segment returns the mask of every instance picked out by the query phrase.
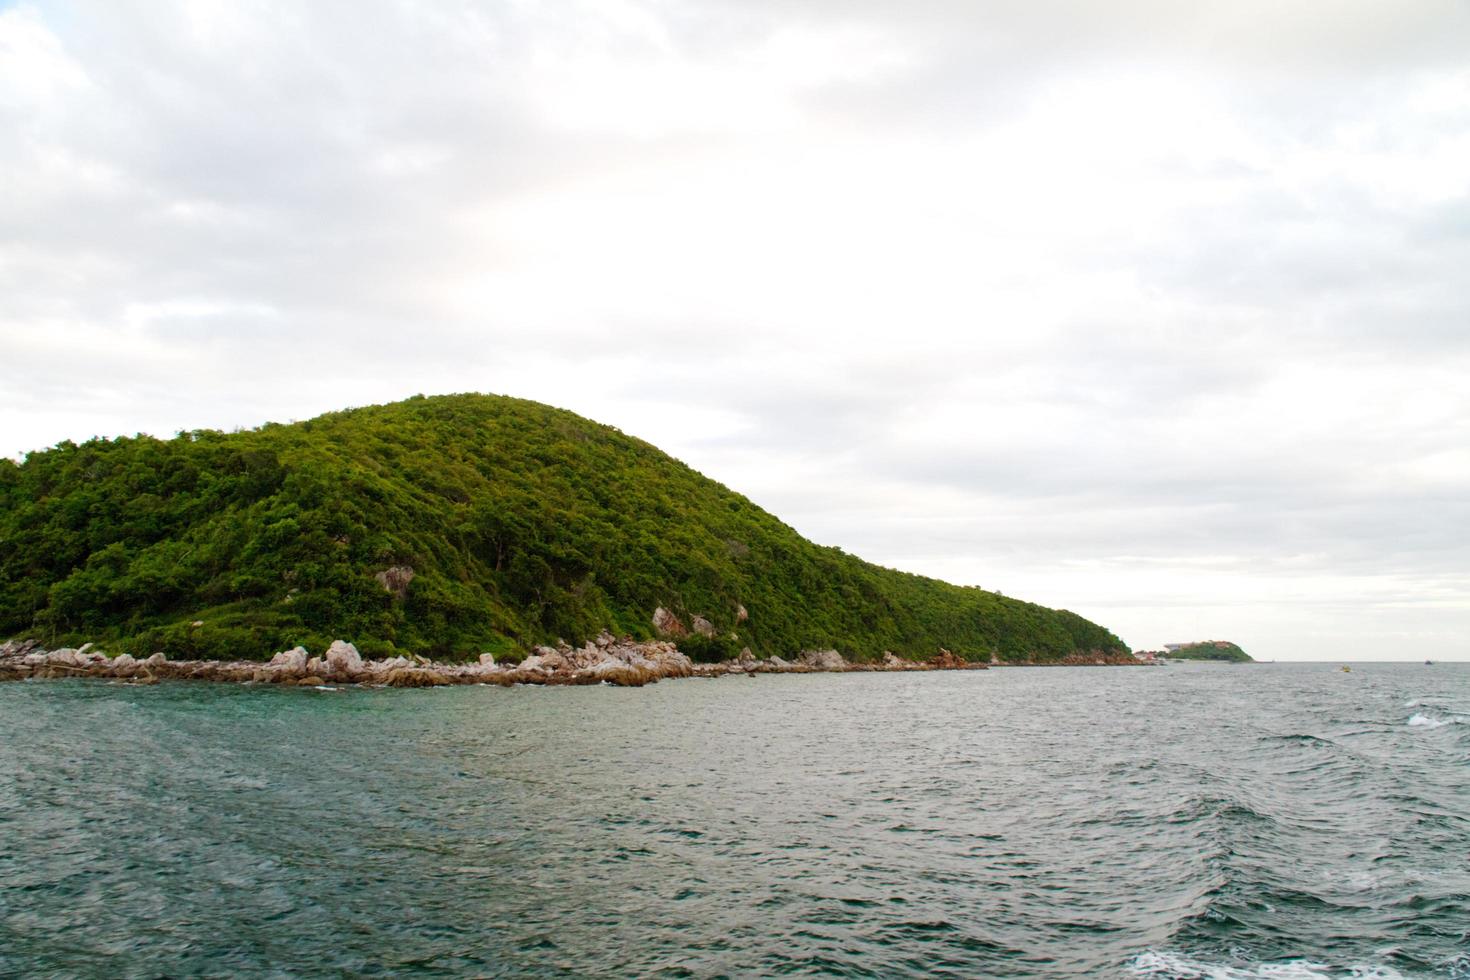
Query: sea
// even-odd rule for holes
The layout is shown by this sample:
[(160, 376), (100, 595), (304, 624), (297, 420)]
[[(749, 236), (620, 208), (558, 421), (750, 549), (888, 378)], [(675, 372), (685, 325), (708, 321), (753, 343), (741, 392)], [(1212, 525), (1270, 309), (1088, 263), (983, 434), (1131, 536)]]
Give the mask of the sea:
[(458, 687), (425, 690), (295, 689), (178, 682), (141, 687), (88, 679), (0, 684), (0, 976), (114, 977), (265, 976), (767, 977), (1470, 978), (1470, 664), (1185, 664), (1131, 668), (1006, 668), (969, 672), (772, 675), (667, 681), (648, 687)]

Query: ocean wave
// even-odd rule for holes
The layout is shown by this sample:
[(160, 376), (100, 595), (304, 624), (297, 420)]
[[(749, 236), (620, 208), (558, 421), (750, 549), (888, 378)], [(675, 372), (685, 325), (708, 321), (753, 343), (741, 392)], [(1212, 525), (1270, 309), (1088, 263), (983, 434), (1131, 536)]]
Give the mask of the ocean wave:
[(1257, 740), (1266, 743), (1280, 743), (1309, 745), (1336, 748), (1336, 743), (1329, 739), (1303, 733), (1293, 733), (1262, 736)]
[(1176, 952), (1149, 950), (1136, 956), (1128, 965), (1131, 976), (1161, 980), (1405, 980), (1403, 975), (1390, 967), (1366, 964), (1337, 968), (1305, 959), (1265, 962), (1243, 967), (1208, 962)]
[(1432, 729), (1454, 724), (1463, 724), (1467, 718), (1453, 715), (1449, 717), (1436, 717), (1422, 713), (1416, 713), (1407, 720), (1408, 727), (1420, 727)]

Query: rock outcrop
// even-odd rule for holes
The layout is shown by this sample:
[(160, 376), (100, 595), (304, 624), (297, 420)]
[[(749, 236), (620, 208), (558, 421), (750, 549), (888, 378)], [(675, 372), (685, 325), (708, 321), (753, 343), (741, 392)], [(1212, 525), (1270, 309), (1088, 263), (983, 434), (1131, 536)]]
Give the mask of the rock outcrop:
[(660, 605), (653, 613), (652, 622), (654, 629), (659, 635), (675, 639), (688, 635), (688, 630), (677, 616)]
[(334, 641), (321, 657), (311, 656), (302, 646), (275, 654), (268, 662), (168, 660), (161, 652), (140, 661), (126, 653), (110, 659), (100, 651), (65, 648), (47, 652), (32, 640), (0, 644), (0, 679), (14, 679), (87, 676), (151, 683), (161, 679), (204, 680), (306, 687), (349, 685), (424, 687), (457, 684), (610, 684), (637, 687), (666, 678), (692, 676), (693, 664), (673, 643), (665, 641), (639, 642), (604, 634), (578, 650), (566, 645), (538, 648), (520, 664), (497, 664), (492, 654), (482, 654), (476, 662), (461, 664), (436, 663), (419, 657), (366, 660), (350, 642)]
[(947, 649), (941, 648), (936, 656), (930, 659), (929, 664), (935, 669), (963, 669), (974, 666), (964, 659), (957, 656)]
[(825, 671), (844, 671), (850, 666), (844, 658), (834, 649), (827, 650), (811, 650), (801, 651), (797, 662), (814, 670)]
[(409, 585), (416, 576), (414, 569), (408, 565), (390, 567), (377, 573), (374, 577), (382, 585), (385, 590), (401, 601), (407, 597)]
[[(669, 678), (786, 673), (987, 669), (988, 663), (967, 660), (943, 649), (927, 662), (908, 660), (886, 650), (878, 662), (850, 662), (835, 650), (804, 650), (793, 663), (775, 655), (761, 660), (747, 647), (735, 658), (717, 663), (694, 663), (670, 640), (640, 641), (603, 632), (579, 649), (564, 643), (537, 647), (518, 664), (511, 657), (499, 662), (487, 652), (471, 663), (436, 663), (419, 656), (368, 660), (350, 642), (335, 640), (321, 656), (311, 656), (303, 646), (277, 653), (268, 661), (171, 661), (160, 651), (140, 661), (127, 653), (112, 657), (90, 645), (46, 651), (35, 639), (0, 643), (0, 680), (91, 676), (148, 685), (162, 679), (200, 680), (313, 687), (351, 685), (394, 687), (426, 687), (459, 684), (606, 684), (637, 687)], [(1050, 663), (1071, 664), (1137, 664), (1132, 655), (1107, 652), (1079, 653)]]

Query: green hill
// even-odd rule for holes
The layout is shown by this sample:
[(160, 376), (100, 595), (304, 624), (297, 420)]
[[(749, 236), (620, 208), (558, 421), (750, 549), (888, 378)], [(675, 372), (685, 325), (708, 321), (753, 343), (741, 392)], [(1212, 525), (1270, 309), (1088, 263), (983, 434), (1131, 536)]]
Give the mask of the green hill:
[(1171, 659), (1198, 660), (1229, 662), (1254, 662), (1252, 658), (1237, 645), (1228, 641), (1201, 641), (1187, 644), (1166, 652), (1162, 655)]
[(719, 632), (680, 641), (695, 657), (722, 657), (748, 644), (760, 656), (829, 646), (862, 660), (888, 651), (928, 658), (942, 645), (969, 659), (1052, 660), (1083, 652), (1126, 653), (1116, 635), (1071, 613), (871, 565), (836, 549), (814, 545), (756, 505), (645, 443), (566, 411), (507, 397), (455, 394), (333, 413), (309, 421), (233, 433), (195, 430), (165, 441), (146, 436), (68, 443), (0, 465), (0, 636), (33, 636), (53, 646), (96, 640), (115, 652), (254, 659), (300, 643), (316, 649), (335, 636), (350, 639), (372, 656), (404, 651), (451, 659), (489, 650), (503, 655), (560, 637), (577, 644), (603, 628), (647, 639), (655, 607), (664, 606), (688, 624), (703, 615)]

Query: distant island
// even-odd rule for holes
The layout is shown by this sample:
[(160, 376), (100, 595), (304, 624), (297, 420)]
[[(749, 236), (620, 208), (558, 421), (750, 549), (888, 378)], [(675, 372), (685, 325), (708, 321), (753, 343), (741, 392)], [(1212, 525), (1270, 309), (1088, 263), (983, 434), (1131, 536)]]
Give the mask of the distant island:
[(1162, 650), (1136, 652), (1135, 656), (1142, 660), (1159, 660), (1168, 659), (1247, 663), (1255, 661), (1233, 642), (1220, 640), (1208, 640), (1185, 643), (1167, 644)]
[(196, 429), (167, 440), (144, 436), (69, 442), (0, 465), (0, 639), (31, 640), (41, 649), (89, 649), (143, 660), (162, 653), (169, 661), (269, 661), (281, 651), (325, 650), (341, 637), (371, 662), (518, 663), (540, 647), (569, 652), (591, 643), (670, 643), (696, 664), (837, 650), (850, 663), (1135, 663), (1117, 635), (1077, 614), (870, 564), (835, 548), (815, 545), (757, 505), (638, 439), (557, 408), (508, 397), (467, 394), (423, 397), (232, 433)]

